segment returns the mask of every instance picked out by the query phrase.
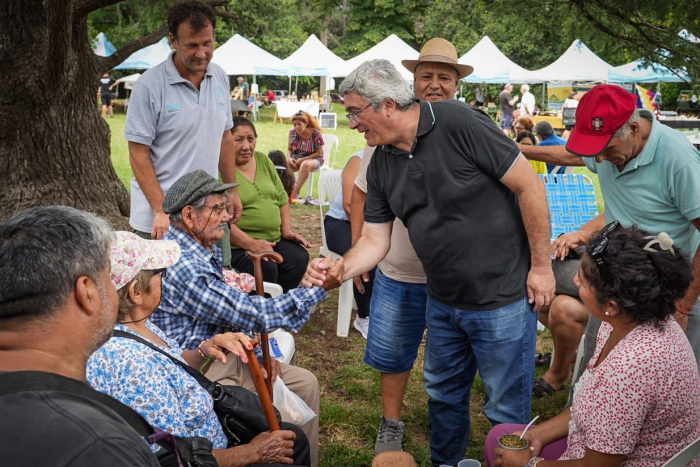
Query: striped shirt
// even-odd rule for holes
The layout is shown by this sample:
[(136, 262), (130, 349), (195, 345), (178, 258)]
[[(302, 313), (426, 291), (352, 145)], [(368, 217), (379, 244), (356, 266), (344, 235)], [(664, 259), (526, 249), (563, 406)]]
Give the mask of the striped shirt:
[(271, 299), (258, 296), (251, 296), (227, 285), (223, 274), (221, 249), (214, 245), (209, 251), (183, 231), (171, 224), (163, 239), (178, 241), (182, 251), (179, 261), (168, 269), (166, 277), (162, 281), (162, 301), (152, 316), (152, 322), (178, 343), (184, 349), (194, 349), (204, 340), (221, 333), (232, 331), (270, 332), (279, 328), (295, 331), (299, 331), (309, 318), (311, 307), (326, 298), (326, 292), (320, 287), (294, 289), (281, 296)]
[[(292, 128), (289, 135), (289, 141), (292, 147), (292, 158), (295, 159), (313, 154), (320, 147), (324, 145), (322, 134), (318, 129), (313, 129), (312, 134), (310, 138), (303, 138), (297, 133), (296, 129)], [(318, 158), (321, 165), (322, 165), (324, 160), (323, 158), (323, 154)]]

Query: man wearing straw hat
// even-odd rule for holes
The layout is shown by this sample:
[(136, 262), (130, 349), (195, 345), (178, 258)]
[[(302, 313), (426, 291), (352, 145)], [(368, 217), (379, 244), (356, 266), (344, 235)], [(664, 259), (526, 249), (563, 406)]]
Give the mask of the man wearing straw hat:
[[(407, 228), (398, 219), (394, 222), (392, 234), (392, 246), (386, 257), (379, 265), (378, 275), (372, 292), (371, 319), (367, 318), (368, 322), (367, 343), (364, 360), (371, 367), (381, 372), (381, 393), (383, 405), (383, 413), (375, 446), (376, 453), (401, 450), (405, 429), (401, 416), (402, 402), (409, 376), (424, 334), (427, 297), (426, 277), (421, 264), (409, 240)], [(433, 38), (425, 44), (417, 60), (403, 60), (403, 65), (414, 74), (414, 90), (417, 98), (432, 102), (452, 99), (461, 79), (472, 73), (473, 67), (457, 63), (457, 52), (453, 44), (443, 38)], [(375, 148), (367, 147), (353, 189), (351, 209), (351, 219), (354, 241), (358, 240), (364, 221), (364, 207), (367, 194), (367, 170)], [(357, 277), (358, 288), (362, 287)]]

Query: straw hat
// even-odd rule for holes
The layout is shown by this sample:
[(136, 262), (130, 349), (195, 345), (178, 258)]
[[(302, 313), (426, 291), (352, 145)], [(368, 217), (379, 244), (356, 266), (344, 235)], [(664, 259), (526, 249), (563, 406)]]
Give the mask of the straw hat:
[(473, 71), (473, 67), (467, 65), (459, 64), (456, 49), (452, 43), (442, 38), (435, 38), (428, 41), (423, 47), (420, 53), (418, 60), (403, 60), (402, 63), (409, 71), (414, 72), (418, 65), (425, 62), (440, 63), (445, 63), (454, 67), (457, 71), (460, 79), (470, 75)]

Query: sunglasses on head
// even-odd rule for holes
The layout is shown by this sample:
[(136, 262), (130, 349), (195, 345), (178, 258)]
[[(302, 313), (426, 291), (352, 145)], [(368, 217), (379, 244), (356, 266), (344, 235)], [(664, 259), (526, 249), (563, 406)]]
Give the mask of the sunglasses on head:
[(609, 241), (609, 235), (620, 226), (620, 221), (615, 220), (604, 227), (597, 235), (598, 239), (595, 243), (590, 244), (588, 248), (588, 255), (594, 260), (603, 279), (610, 282), (611, 278), (609, 270), (603, 256), (604, 251), (608, 245)]

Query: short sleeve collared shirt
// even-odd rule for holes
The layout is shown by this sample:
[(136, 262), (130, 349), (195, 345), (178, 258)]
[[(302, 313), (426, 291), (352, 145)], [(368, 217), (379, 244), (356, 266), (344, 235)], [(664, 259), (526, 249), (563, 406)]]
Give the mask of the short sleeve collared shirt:
[(641, 117), (652, 121), (652, 130), (641, 153), (627, 164), (622, 172), (610, 162), (597, 163), (593, 157), (583, 157), (585, 164), (593, 172), (598, 174), (601, 189), (605, 202), (606, 221), (618, 220), (625, 226), (636, 225), (654, 233), (666, 232), (685, 253), (694, 256), (700, 243), (700, 234), (691, 221), (700, 217), (700, 153), (683, 134), (666, 126), (655, 120), (649, 111), (641, 110)]
[(474, 310), (489, 310), (510, 304), (524, 297), (530, 261), (530, 250), (516, 195), (500, 181), (510, 169), (519, 155), (516, 144), (502, 133), (487, 115), (458, 101), (450, 100), (433, 103), (419, 101), (420, 115), (416, 139), (410, 152), (386, 145), (377, 148), (368, 168), (367, 179), (368, 188), (364, 220), (369, 223), (387, 223), (398, 217), (408, 229), (410, 240), (424, 268), (431, 296), (450, 306)]

